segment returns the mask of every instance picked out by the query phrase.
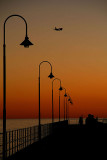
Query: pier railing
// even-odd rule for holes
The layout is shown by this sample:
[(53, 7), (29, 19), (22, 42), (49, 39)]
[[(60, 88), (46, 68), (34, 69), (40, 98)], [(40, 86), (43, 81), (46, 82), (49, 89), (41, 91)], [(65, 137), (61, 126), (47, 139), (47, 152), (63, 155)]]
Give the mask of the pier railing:
[[(25, 128), (9, 131), (6, 132), (6, 143), (5, 156), (8, 157), (23, 149), (32, 144), (38, 141), (39, 141), (39, 130), (38, 126), (32, 126), (34, 127)], [(64, 125), (68, 123), (67, 121), (63, 121), (61, 122), (56, 122), (52, 124), (52, 123), (41, 125), (41, 139), (45, 138), (45, 137), (50, 135), (51, 133), (52, 135), (53, 130), (54, 130), (60, 126)], [(0, 133), (0, 160), (2, 160), (3, 156), (3, 133)]]

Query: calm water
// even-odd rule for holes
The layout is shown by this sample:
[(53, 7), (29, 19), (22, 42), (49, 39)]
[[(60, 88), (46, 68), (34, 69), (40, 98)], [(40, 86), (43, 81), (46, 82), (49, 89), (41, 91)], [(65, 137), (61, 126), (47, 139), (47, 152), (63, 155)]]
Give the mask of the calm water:
[[(23, 128), (25, 128), (38, 125), (38, 119), (7, 119), (6, 124), (6, 129), (9, 130), (13, 130)], [(53, 121), (50, 119), (41, 119), (41, 124), (45, 124), (50, 123)], [(0, 121), (0, 132), (2, 132), (3, 125), (3, 121), (1, 119)], [(57, 119), (53, 120), (56, 122), (59, 120)]]
[[(38, 125), (38, 119), (7, 119), (7, 130), (13, 130), (17, 129), (30, 127), (33, 126)], [(73, 118), (69, 120), (69, 124), (78, 124), (78, 118)], [(41, 122), (41, 124), (45, 124), (50, 123), (53, 121), (50, 119), (42, 119)], [(3, 121), (1, 119), (0, 122), (0, 132), (2, 132)], [(102, 122), (107, 123), (107, 119), (104, 119), (100, 118), (99, 121)], [(54, 119), (55, 122), (59, 121), (57, 120), (59, 119)], [(84, 122), (85, 124), (85, 120), (84, 118)]]

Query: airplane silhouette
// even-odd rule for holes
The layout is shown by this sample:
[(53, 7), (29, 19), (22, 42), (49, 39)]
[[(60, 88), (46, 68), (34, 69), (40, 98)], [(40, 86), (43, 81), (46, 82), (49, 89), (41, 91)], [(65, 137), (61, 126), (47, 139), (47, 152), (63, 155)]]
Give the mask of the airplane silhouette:
[(62, 31), (64, 29), (62, 28), (56, 28), (55, 26), (54, 30), (57, 31)]

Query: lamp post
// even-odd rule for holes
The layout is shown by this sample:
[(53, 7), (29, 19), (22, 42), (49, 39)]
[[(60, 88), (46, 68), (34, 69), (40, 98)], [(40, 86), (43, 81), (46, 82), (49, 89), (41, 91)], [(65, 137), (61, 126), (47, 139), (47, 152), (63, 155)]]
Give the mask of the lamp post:
[(72, 99), (70, 97), (70, 104), (73, 105)]
[(25, 40), (19, 45), (23, 45), (25, 47), (30, 47), (28, 46), (33, 45), (29, 40), (28, 36), (27, 35), (27, 23), (26, 21), (22, 16), (18, 15), (10, 15), (9, 18), (8, 16), (4, 22), (4, 28), (3, 32), (4, 36), (2, 37), (4, 37), (3, 50), (3, 160), (5, 160), (6, 156), (6, 35), (5, 28), (7, 20), (12, 17), (18, 17), (22, 19), (23, 20), (24, 20), (26, 28)]
[(39, 140), (41, 140), (41, 119), (40, 106), (40, 70), (41, 64), (46, 63), (48, 63), (50, 65), (51, 69), (50, 75), (48, 77), (51, 79), (54, 77), (52, 73), (52, 66), (50, 62), (48, 61), (42, 61), (39, 65)]
[(70, 98), (67, 99), (66, 97), (66, 121), (68, 119), (69, 115), (68, 116), (69, 112), (69, 105), (68, 107), (69, 103), (68, 103), (69, 101), (72, 105), (73, 103), (71, 97), (68, 95), (66, 96)]
[(54, 80), (53, 78), (52, 85), (52, 124), (54, 121), (54, 117), (53, 104), (53, 82), (56, 80), (60, 81), (59, 96), (59, 122), (60, 120), (60, 91), (64, 89), (61, 87), (61, 80), (57, 78), (55, 78)]
[(65, 120), (65, 98), (67, 97), (66, 90), (67, 89), (63, 88), (65, 90), (64, 99), (64, 122)]
[(66, 97), (66, 121), (67, 119), (67, 111), (68, 103), (67, 105), (68, 101)]
[(69, 97), (68, 99), (66, 98), (66, 121), (68, 118), (68, 100), (69, 102), (71, 98), (70, 98), (69, 94), (68, 93), (66, 97)]

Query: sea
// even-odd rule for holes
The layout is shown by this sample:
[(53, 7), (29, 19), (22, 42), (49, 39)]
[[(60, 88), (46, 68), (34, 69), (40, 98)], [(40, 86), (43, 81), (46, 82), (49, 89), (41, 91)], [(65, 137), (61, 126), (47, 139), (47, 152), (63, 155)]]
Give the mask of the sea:
[[(33, 126), (37, 126), (38, 124), (38, 119), (7, 119), (6, 122), (6, 129), (7, 131), (14, 130), (18, 129), (31, 127)], [(78, 124), (79, 120), (79, 118), (70, 118), (69, 120), (69, 124)], [(52, 119), (41, 119), (41, 124), (45, 124), (52, 123)], [(0, 119), (0, 133), (2, 133), (3, 129), (3, 121), (4, 120)], [(105, 118), (99, 118), (98, 121), (101, 122), (107, 123), (107, 119)], [(58, 122), (59, 121), (59, 119), (54, 119), (54, 122)], [(85, 125), (85, 119), (84, 117), (83, 122)], [(61, 121), (63, 121), (63, 119), (60, 120)]]

